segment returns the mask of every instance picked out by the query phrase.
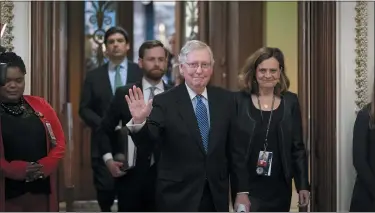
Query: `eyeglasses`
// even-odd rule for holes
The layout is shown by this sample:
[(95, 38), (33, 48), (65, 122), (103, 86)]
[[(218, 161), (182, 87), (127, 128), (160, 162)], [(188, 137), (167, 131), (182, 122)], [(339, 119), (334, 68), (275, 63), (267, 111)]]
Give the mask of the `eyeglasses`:
[(201, 69), (206, 69), (211, 68), (211, 63), (184, 63), (187, 64), (189, 68), (195, 69), (199, 69), (197, 68), (201, 67)]

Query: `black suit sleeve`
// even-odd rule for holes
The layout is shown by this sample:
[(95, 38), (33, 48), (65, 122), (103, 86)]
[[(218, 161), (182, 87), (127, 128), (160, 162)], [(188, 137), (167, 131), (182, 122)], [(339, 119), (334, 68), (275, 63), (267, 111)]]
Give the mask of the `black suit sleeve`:
[[(115, 147), (112, 147), (112, 144), (118, 142), (115, 140), (116, 134), (115, 128), (119, 125), (120, 120), (124, 119), (125, 121), (129, 121), (131, 118), (129, 110), (125, 100), (126, 89), (121, 87), (116, 90), (115, 95), (110, 104), (106, 112), (98, 129), (98, 137), (100, 137), (100, 151), (101, 155), (108, 153), (112, 153)], [(122, 114), (121, 111), (128, 112)], [(112, 142), (111, 139), (115, 139)]]
[(229, 132), (229, 137), (227, 143), (229, 146), (229, 150), (228, 154), (230, 172), (231, 186), (231, 190), (233, 195), (235, 195), (239, 192), (248, 192), (249, 188), (248, 183), (249, 177), (247, 165), (247, 157), (248, 143), (249, 145), (248, 139), (239, 135), (239, 129), (237, 119), (237, 104), (234, 97), (233, 100), (233, 104), (230, 105), (231, 111), (230, 125)]
[(354, 125), (353, 136), (353, 161), (354, 167), (357, 173), (357, 177), (365, 184), (371, 194), (374, 199), (375, 197), (375, 176), (369, 164), (368, 159), (369, 159), (368, 155), (369, 131), (369, 114), (368, 110), (362, 109), (358, 114)]
[(94, 104), (95, 104), (93, 99), (93, 87), (92, 83), (93, 79), (93, 77), (90, 72), (86, 77), (85, 82), (84, 80), (83, 88), (81, 94), (80, 104), (79, 109), (79, 114), (83, 121), (89, 126), (93, 129), (96, 129), (100, 124), (101, 120), (100, 116), (95, 113), (92, 109)]
[(164, 126), (165, 112), (162, 106), (162, 102), (160, 99), (161, 95), (156, 95), (153, 100), (153, 108), (149, 117), (146, 122), (146, 123), (139, 132), (135, 133), (131, 133), (132, 138), (134, 143), (138, 146), (143, 147), (148, 149), (152, 149), (156, 146), (155, 145), (154, 143), (160, 139)]
[(294, 102), (292, 111), (293, 125), (292, 148), (292, 163), (294, 174), (294, 178), (297, 191), (304, 190), (309, 190), (308, 171), (308, 163), (305, 145), (303, 141), (303, 135), (302, 120), (300, 107), (298, 97), (294, 94)]

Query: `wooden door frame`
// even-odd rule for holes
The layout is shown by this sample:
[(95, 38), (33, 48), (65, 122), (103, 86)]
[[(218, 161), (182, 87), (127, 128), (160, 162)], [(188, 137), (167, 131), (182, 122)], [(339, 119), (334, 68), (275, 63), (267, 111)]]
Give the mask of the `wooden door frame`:
[(235, 1), (231, 2), (227, 1), (198, 1), (199, 14), (198, 19), (199, 24), (198, 35), (199, 40), (206, 42), (211, 47), (215, 59), (213, 76), (211, 77), (210, 84), (232, 90), (238, 90), (238, 75), (241, 67), (250, 54), (263, 46), (264, 42), (264, 2), (248, 1)]
[(336, 15), (336, 2), (298, 2), (299, 26), (299, 53), (298, 92), (301, 106), (303, 122), (304, 136), (310, 155), (310, 172), (311, 192), (312, 198), (310, 210), (314, 212), (322, 211), (329, 212), (336, 212), (336, 121)]
[[(66, 137), (70, 134), (68, 131), (68, 121), (66, 111), (66, 105), (73, 100), (77, 101), (80, 97), (80, 86), (84, 78), (84, 49), (83, 45), (84, 37), (84, 9), (83, 2), (31, 1), (31, 57), (31, 95), (42, 96), (50, 103), (57, 113), (64, 128)], [(81, 163), (78, 157), (81, 151), (88, 148), (82, 146), (82, 135), (78, 130), (73, 133), (72, 141), (67, 141), (67, 145), (72, 143), (72, 147), (67, 147), (67, 152), (71, 151), (73, 156), (66, 162), (67, 156), (59, 170), (59, 200), (70, 202), (80, 198), (75, 195), (80, 191), (85, 191), (79, 183), (79, 168)], [(126, 28), (131, 38), (130, 42), (133, 46), (133, 12), (132, 2), (119, 2), (118, 8), (123, 13), (118, 13), (118, 17), (117, 21), (118, 25)], [(72, 105), (73, 117), (73, 121), (75, 129), (83, 125), (78, 115), (78, 105)], [(69, 23), (80, 21), (81, 19), (82, 25), (75, 29), (69, 29)], [(78, 78), (73, 78), (70, 74), (74, 72), (79, 72), (83, 74)], [(70, 90), (73, 84), (77, 85), (79, 90), (75, 91)], [(65, 174), (72, 174), (70, 180), (67, 179)], [(95, 192), (88, 192), (94, 196), (91, 198), (95, 199)], [(67, 211), (72, 211), (71, 207), (67, 206)], [(132, 51), (129, 51), (129, 57), (132, 58)]]
[[(66, 87), (67, 83), (66, 68), (67, 62), (65, 58), (66, 52), (66, 21), (65, 23), (66, 8), (64, 2), (60, 2), (56, 1), (52, 2), (40, 1), (30, 1), (31, 9), (31, 69), (31, 95), (40, 96), (46, 99), (52, 106), (55, 110), (60, 120), (65, 131), (67, 130), (64, 107), (67, 102), (67, 94)], [(59, 200), (64, 199), (68, 180), (64, 175), (67, 171), (68, 167), (61, 165), (58, 171), (58, 190)], [(70, 147), (67, 147), (67, 153), (68, 151)]]

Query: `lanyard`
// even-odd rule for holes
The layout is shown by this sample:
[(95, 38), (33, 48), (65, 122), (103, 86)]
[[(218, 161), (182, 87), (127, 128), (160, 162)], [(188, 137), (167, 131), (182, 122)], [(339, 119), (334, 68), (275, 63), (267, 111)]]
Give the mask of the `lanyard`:
[[(272, 119), (274, 107), (275, 98), (275, 94), (273, 97), (271, 108), (271, 111), (267, 126), (265, 138), (264, 145), (264, 150), (265, 152), (268, 146), (268, 135), (270, 127), (270, 124)], [(261, 106), (259, 98), (259, 96), (257, 96), (258, 103), (258, 107), (259, 107), (262, 120), (263, 123), (264, 118), (263, 120), (263, 115)]]

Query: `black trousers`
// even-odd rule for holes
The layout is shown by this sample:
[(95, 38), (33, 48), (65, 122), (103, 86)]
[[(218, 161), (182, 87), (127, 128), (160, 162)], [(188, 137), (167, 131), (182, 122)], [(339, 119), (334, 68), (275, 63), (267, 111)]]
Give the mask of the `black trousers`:
[(216, 209), (213, 200), (211, 191), (210, 189), (209, 184), (206, 180), (206, 184), (205, 184), (203, 193), (201, 201), (199, 207), (198, 211), (201, 212), (216, 212)]
[(116, 186), (118, 198), (118, 212), (156, 212), (155, 194), (156, 172), (156, 165), (152, 166), (150, 169), (148, 165), (141, 168), (137, 168), (128, 172), (125, 176), (121, 177), (116, 180)]
[(287, 194), (283, 197), (277, 198), (270, 200), (265, 200), (251, 196), (249, 196), (249, 199), (251, 203), (250, 210), (250, 212), (290, 212), (291, 201), (291, 197)]
[(105, 164), (102, 158), (93, 158), (92, 161), (93, 177), (94, 183), (95, 189), (96, 187), (97, 199), (98, 203), (102, 212), (111, 212), (111, 208), (114, 203), (117, 193), (114, 187), (115, 180), (112, 176)]

